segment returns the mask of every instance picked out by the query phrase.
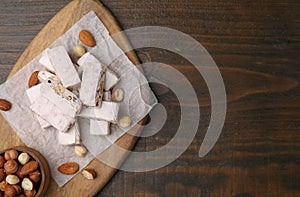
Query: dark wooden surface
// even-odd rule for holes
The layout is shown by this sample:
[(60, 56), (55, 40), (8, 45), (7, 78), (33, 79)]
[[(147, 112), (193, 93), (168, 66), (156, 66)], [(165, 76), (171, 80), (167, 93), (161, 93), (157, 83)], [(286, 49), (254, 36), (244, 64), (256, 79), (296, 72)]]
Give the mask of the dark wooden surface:
[[(228, 99), (228, 107), (225, 125), (221, 136), (213, 150), (204, 158), (198, 158), (198, 151), (210, 120), (210, 100), (207, 88), (201, 76), (187, 61), (175, 54), (157, 49), (142, 49), (137, 51), (141, 60), (166, 63), (176, 68), (189, 79), (198, 95), (201, 107), (201, 119), (196, 138), (186, 152), (178, 159), (166, 167), (152, 172), (136, 173), (119, 171), (98, 196), (232, 196), (236, 197), (265, 196), (300, 196), (300, 89), (299, 85), (300, 73), (299, 59), (300, 43), (300, 4), (295, 1), (235, 1), (169, 0), (137, 1), (103, 0), (102, 2), (112, 11), (123, 29), (147, 25), (159, 25), (176, 29), (190, 35), (206, 47), (220, 68), (226, 87)], [(41, 29), (57, 12), (69, 2), (65, 0), (1, 0), (0, 7), (0, 83), (4, 82), (8, 74), (22, 52)], [(166, 144), (175, 134), (178, 123), (180, 110), (176, 97), (164, 87), (152, 85), (154, 90), (158, 96), (159, 100), (167, 109), (169, 116), (164, 128), (154, 136), (138, 140), (136, 151), (153, 150)], [(186, 102), (189, 107), (194, 106)]]

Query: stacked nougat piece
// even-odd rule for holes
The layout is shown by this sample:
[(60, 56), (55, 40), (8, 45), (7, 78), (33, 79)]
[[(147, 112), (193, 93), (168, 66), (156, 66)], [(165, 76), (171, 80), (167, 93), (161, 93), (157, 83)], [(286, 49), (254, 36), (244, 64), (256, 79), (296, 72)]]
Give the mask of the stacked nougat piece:
[(77, 117), (88, 118), (90, 122), (90, 135), (108, 135), (110, 132), (110, 123), (116, 123), (119, 109), (119, 103), (111, 101), (111, 89), (118, 83), (119, 79), (115, 73), (102, 64), (91, 54), (87, 53), (80, 58), (77, 63), (79, 67), (73, 63), (69, 55), (63, 46), (59, 46), (51, 49), (46, 49), (39, 61), (48, 71), (39, 71), (38, 78), (40, 83), (28, 89), (27, 94), (31, 103), (30, 108), (34, 113), (42, 128), (53, 127), (58, 130), (59, 139), (59, 143), (63, 145), (68, 145), (80, 143), (80, 132)]

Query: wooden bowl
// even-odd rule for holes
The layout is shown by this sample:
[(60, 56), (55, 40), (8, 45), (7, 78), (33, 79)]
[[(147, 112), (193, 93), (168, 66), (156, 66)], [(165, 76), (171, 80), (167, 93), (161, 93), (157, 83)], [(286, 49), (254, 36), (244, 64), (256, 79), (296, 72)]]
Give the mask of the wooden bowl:
[(14, 147), (0, 151), (0, 155), (3, 155), (7, 150), (11, 150), (13, 149), (18, 151), (19, 153), (24, 152), (28, 153), (33, 159), (39, 163), (39, 166), (41, 174), (41, 179), (39, 187), (38, 191), (37, 189), (36, 197), (40, 197), (44, 196), (49, 186), (51, 178), (50, 168), (46, 160), (42, 155), (42, 154), (35, 150), (31, 148), (23, 146), (16, 146), (18, 147)]

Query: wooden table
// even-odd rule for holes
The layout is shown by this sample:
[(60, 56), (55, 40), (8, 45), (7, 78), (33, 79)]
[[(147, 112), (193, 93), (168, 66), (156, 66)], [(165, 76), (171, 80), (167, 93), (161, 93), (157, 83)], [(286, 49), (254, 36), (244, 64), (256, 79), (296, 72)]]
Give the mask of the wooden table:
[[(299, 85), (300, 72), (298, 52), (300, 48), (300, 4), (295, 1), (222, 1), (183, 0), (167, 1), (103, 0), (102, 2), (112, 11), (123, 29), (148, 25), (155, 25), (173, 28), (188, 34), (201, 43), (210, 53), (221, 71), (227, 92), (228, 105), (226, 120), (221, 136), (212, 151), (203, 158), (198, 157), (198, 152), (210, 121), (210, 99), (208, 90), (202, 77), (188, 61), (173, 53), (153, 48), (141, 49), (137, 51), (139, 57), (143, 62), (152, 61), (168, 64), (175, 68), (186, 76), (193, 86), (199, 98), (201, 113), (200, 125), (196, 137), (188, 149), (176, 161), (165, 167), (151, 172), (137, 173), (119, 171), (99, 194), (103, 196), (231, 196), (239, 197), (262, 196), (300, 196), (300, 89)], [(46, 1), (36, 0), (2, 0), (0, 6), (0, 83), (4, 82), (8, 74), (22, 52), (41, 29), (57, 12), (70, 1), (64, 0), (50, 0)], [(162, 130), (154, 136), (140, 139), (135, 147), (135, 151), (147, 151), (156, 149), (167, 143), (175, 134), (179, 119), (180, 107), (174, 94), (164, 86), (152, 85), (154, 91), (168, 112), (168, 119)], [(185, 103), (190, 107), (198, 107), (190, 103)]]

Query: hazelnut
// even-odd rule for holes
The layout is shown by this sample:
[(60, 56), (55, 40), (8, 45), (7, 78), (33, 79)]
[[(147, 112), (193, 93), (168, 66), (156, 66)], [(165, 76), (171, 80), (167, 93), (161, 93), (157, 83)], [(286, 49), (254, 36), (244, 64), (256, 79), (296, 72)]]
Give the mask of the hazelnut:
[(25, 194), (21, 193), (22, 194), (19, 194), (15, 197), (26, 197)]
[(15, 188), (11, 185), (7, 185), (5, 189), (5, 196), (8, 197), (14, 197), (18, 194)]
[(31, 180), (36, 183), (38, 183), (41, 179), (41, 173), (37, 170), (29, 174), (29, 176), (30, 180)]
[(6, 178), (6, 182), (11, 185), (17, 184), (21, 181), (20, 180), (16, 175), (8, 175)]
[(96, 172), (94, 170), (90, 169), (84, 169), (82, 172), (82, 174), (86, 179), (91, 180), (95, 179), (97, 176)]
[(76, 145), (74, 149), (77, 156), (78, 155), (80, 157), (84, 157), (87, 153), (88, 152), (86, 148), (82, 145)]
[(0, 189), (1, 191), (5, 191), (5, 189), (8, 184), (6, 181), (7, 180), (2, 180), (4, 181), (0, 182)]
[(3, 156), (0, 156), (0, 168), (3, 168), (4, 166), (5, 160)]
[(21, 190), (20, 186), (16, 185), (8, 185), (7, 187), (6, 185), (5, 192), (5, 197), (14, 197), (21, 193), (22, 192), (22, 188)]
[(80, 57), (84, 55), (86, 53), (86, 49), (82, 46), (80, 45), (76, 45), (73, 50), (74, 53), (76, 57)]
[(33, 190), (33, 185), (32, 181), (28, 178), (24, 178), (22, 181), (21, 186), (24, 190), (29, 190), (29, 191)]
[(4, 195), (4, 194), (1, 190), (0, 192), (0, 197), (3, 197)]
[(112, 93), (112, 99), (116, 101), (121, 102), (124, 98), (124, 91), (122, 89), (118, 88)]
[(5, 178), (6, 174), (4, 170), (5, 169), (0, 169), (0, 181), (3, 181)]
[(5, 160), (13, 160), (18, 158), (18, 152), (15, 150), (12, 149), (7, 151), (4, 153), (4, 156)]
[(18, 161), (23, 165), (24, 165), (29, 161), (30, 157), (27, 153), (21, 153), (18, 157)]
[(18, 195), (19, 194), (22, 192), (22, 188), (18, 185), (12, 185), (16, 191)]
[(18, 165), (16, 161), (14, 160), (8, 160), (4, 165), (4, 169), (7, 174), (14, 174), (18, 169)]
[(119, 121), (119, 123), (120, 127), (125, 128), (130, 126), (131, 124), (131, 120), (129, 116), (126, 116), (122, 117)]
[(36, 190), (34, 189), (32, 190), (24, 190), (24, 193), (26, 197), (34, 197), (36, 194)]

